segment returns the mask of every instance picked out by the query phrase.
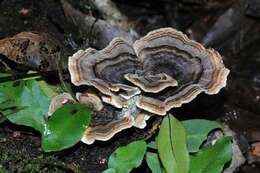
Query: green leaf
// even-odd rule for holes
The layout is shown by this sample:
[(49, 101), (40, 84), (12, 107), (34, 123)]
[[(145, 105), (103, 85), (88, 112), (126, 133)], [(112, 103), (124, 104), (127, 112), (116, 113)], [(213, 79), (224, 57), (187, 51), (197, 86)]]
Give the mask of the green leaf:
[(187, 149), (185, 128), (183, 126), (181, 122), (176, 119), (171, 115), (169, 115), (164, 118), (160, 129), (157, 142), (159, 155), (162, 163), (167, 172), (168, 173), (188, 173), (189, 169), (189, 154)]
[(147, 152), (146, 155), (146, 161), (149, 167), (152, 171), (152, 173), (163, 173), (162, 169), (163, 171), (163, 168), (161, 166), (158, 155), (157, 153)]
[(216, 142), (215, 145), (210, 146), (199, 151), (198, 153), (191, 157), (190, 173), (221, 173), (225, 164), (226, 163), (230, 161), (232, 157), (232, 150), (231, 137), (223, 137)]
[(20, 82), (15, 83), (13, 82), (8, 82), (0, 83), (0, 101), (1, 103), (7, 101), (11, 101), (9, 100), (13, 101), (16, 100), (17, 97), (21, 97), (20, 96), (22, 93), (24, 88), (25, 82), (26, 81), (22, 81)]
[(11, 82), (5, 82), (0, 85), (0, 95), (2, 96), (0, 100), (10, 104), (5, 104), (5, 106), (15, 107), (17, 108), (11, 111), (8, 111), (8, 117), (5, 113), (5, 111), (1, 111), (11, 122), (20, 125), (24, 125), (29, 126), (34, 128), (42, 133), (44, 132), (44, 123), (45, 125), (44, 115), (47, 113), (50, 101), (50, 99), (41, 89), (37, 81), (33, 80), (26, 81), (21, 81), (17, 83)]
[(136, 141), (131, 143), (126, 146), (122, 147), (116, 149), (109, 158), (108, 165), (109, 168), (114, 168), (116, 171), (116, 173), (128, 173), (134, 168), (136, 168), (140, 166), (142, 162), (147, 147), (146, 143), (142, 140), (140, 141)]
[(58, 95), (58, 94), (62, 92), (62, 90), (60, 86), (50, 85), (45, 81), (43, 80), (39, 81), (38, 80), (39, 85), (42, 90), (47, 96), (51, 98)]
[[(12, 123), (20, 125), (24, 125), (29, 126), (41, 132), (42, 136), (42, 146), (45, 151), (55, 151), (70, 147), (76, 143), (81, 139), (83, 133), (90, 122), (90, 111), (84, 106), (78, 104), (72, 105), (67, 105), (56, 111), (47, 123), (44, 117), (47, 113), (50, 102), (52, 96), (56, 95), (60, 87), (52, 87), (43, 81), (29, 80), (21, 80), (23, 81), (15, 82), (11, 81), (0, 83), (0, 114), (9, 119)], [(0, 77), (5, 77), (9, 75), (0, 73)]]
[(116, 170), (114, 168), (110, 168), (108, 169), (107, 169), (101, 173), (116, 173)]
[(44, 134), (42, 137), (42, 148), (47, 152), (61, 150), (72, 146), (78, 142), (79, 142), (86, 128), (90, 123), (90, 110), (86, 107), (82, 105), (78, 104), (69, 104), (63, 106), (54, 112), (53, 114), (47, 123)]
[(147, 145), (148, 148), (151, 148), (157, 150), (156, 139), (154, 140), (156, 141), (150, 141)]
[(209, 132), (213, 130), (218, 128), (222, 128), (223, 126), (219, 123), (215, 121), (212, 121), (200, 119), (195, 119), (191, 120), (188, 120), (182, 121), (187, 133), (187, 140), (188, 148), (189, 152), (198, 152), (200, 147), (204, 140), (206, 140)]

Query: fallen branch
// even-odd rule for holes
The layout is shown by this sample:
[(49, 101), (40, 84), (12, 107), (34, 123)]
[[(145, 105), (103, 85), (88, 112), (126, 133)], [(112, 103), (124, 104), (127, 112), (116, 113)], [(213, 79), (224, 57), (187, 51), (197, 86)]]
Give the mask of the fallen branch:
[(104, 19), (110, 24), (114, 26), (118, 26), (123, 29), (126, 30), (128, 30), (129, 26), (127, 22), (127, 17), (122, 14), (117, 8), (115, 4), (110, 0), (92, 0), (93, 5), (98, 9)]
[(82, 36), (86, 35), (89, 39), (89, 37), (93, 38), (92, 42), (91, 43), (87, 43), (83, 46), (81, 47), (86, 48), (91, 46), (96, 48), (101, 49), (108, 45), (111, 40), (116, 37), (122, 37), (129, 41), (131, 43), (133, 43), (136, 38), (135, 36), (130, 34), (130, 33), (123, 30), (116, 26), (111, 25), (110, 23), (104, 20), (98, 19), (90, 15), (84, 14), (81, 12), (73, 8), (67, 1), (63, 0), (61, 0), (65, 15), (68, 20), (76, 26), (77, 26)]

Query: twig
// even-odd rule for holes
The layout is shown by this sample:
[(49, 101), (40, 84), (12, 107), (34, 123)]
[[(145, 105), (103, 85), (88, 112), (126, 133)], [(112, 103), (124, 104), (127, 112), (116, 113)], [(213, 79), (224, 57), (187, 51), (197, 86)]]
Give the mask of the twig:
[(66, 92), (71, 93), (69, 94), (73, 95), (71, 91), (67, 86), (63, 77), (63, 73), (62, 68), (63, 70), (63, 65), (62, 61), (61, 56), (58, 56), (58, 60), (55, 61), (56, 63), (57, 68), (58, 72), (59, 79), (62, 86), (62, 89)]
[(0, 64), (1, 62), (4, 66), (6, 71), (12, 71), (10, 67), (0, 58)]
[(16, 81), (25, 80), (36, 79), (41, 78), (41, 77), (40, 73), (30, 73), (28, 74), (18, 75), (14, 75), (5, 77), (1, 77), (0, 79), (0, 83), (2, 83), (10, 81)]

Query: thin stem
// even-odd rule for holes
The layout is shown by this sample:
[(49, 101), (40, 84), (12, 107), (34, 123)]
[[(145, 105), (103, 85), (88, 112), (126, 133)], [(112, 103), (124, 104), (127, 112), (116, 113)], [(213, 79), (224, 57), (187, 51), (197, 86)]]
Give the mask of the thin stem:
[(56, 61), (56, 64), (58, 71), (59, 78), (63, 91), (69, 93), (75, 100), (74, 95), (71, 90), (67, 87), (67, 83), (66, 85), (64, 78), (63, 77), (63, 73), (62, 68), (63, 70), (63, 65), (62, 60), (60, 54), (58, 57), (58, 62), (56, 59), (55, 63)]
[(18, 75), (14, 75), (5, 77), (1, 77), (0, 79), (0, 83), (2, 83), (10, 81), (16, 81), (23, 80), (27, 80), (39, 78), (42, 76), (38, 73), (30, 73), (28, 74)]

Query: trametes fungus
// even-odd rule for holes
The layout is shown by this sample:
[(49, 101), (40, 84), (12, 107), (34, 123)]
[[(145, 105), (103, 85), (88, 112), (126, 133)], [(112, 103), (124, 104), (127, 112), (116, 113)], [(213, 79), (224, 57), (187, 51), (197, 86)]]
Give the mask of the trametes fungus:
[[(171, 109), (175, 107), (180, 107), (183, 103), (187, 103), (193, 100), (199, 93), (204, 92), (208, 94), (214, 94), (218, 93), (220, 89), (226, 85), (226, 81), (229, 71), (224, 65), (221, 57), (218, 52), (212, 49), (206, 49), (199, 43), (189, 39), (186, 35), (171, 28), (163, 28), (151, 32), (142, 38), (138, 40), (132, 45), (122, 38), (114, 38), (107, 47), (102, 50), (98, 51), (92, 48), (79, 51), (69, 58), (69, 70), (71, 77), (72, 83), (77, 86), (84, 85), (97, 89), (98, 93), (94, 94), (77, 94), (77, 98), (80, 103), (86, 104), (93, 108), (94, 119), (91, 127), (87, 128), (83, 137), (82, 141), (88, 144), (92, 143), (96, 140), (108, 140), (115, 134), (124, 129), (134, 126), (141, 128), (146, 127), (146, 121), (150, 116), (157, 115), (164, 115)], [(105, 121), (102, 123), (95, 123), (110, 116), (113, 114), (109, 121)], [(110, 107), (110, 112), (104, 111)]]

